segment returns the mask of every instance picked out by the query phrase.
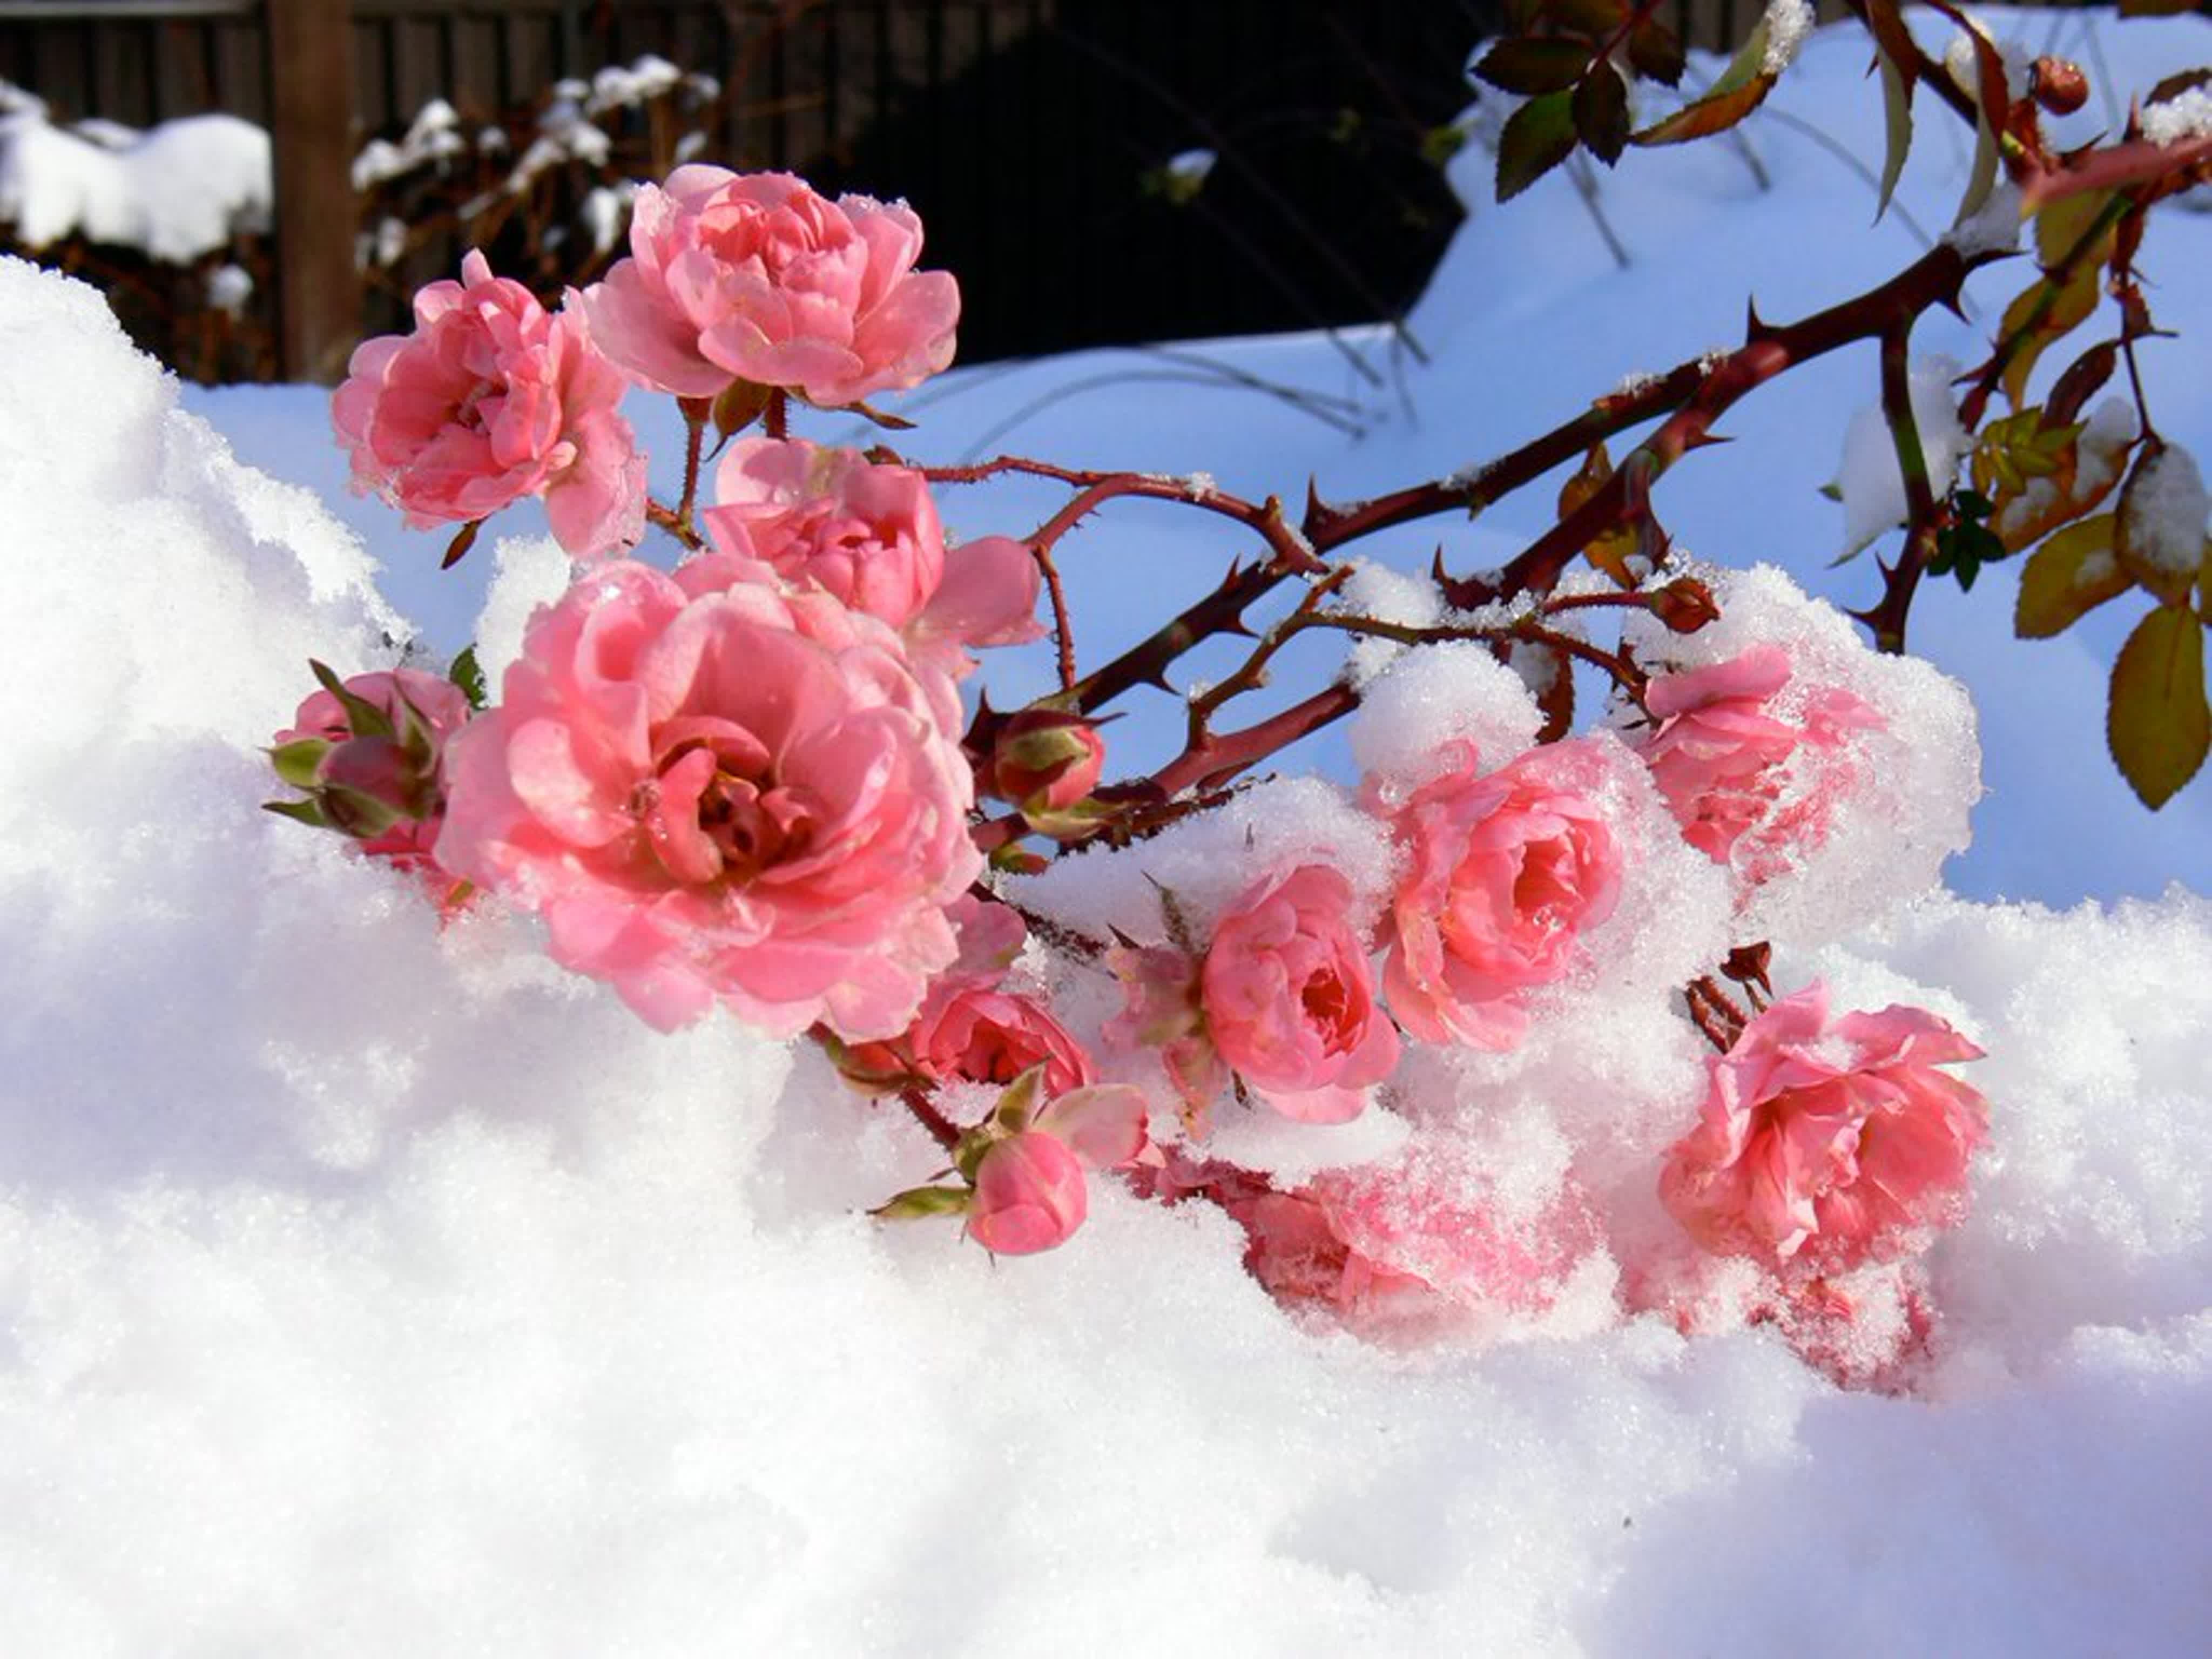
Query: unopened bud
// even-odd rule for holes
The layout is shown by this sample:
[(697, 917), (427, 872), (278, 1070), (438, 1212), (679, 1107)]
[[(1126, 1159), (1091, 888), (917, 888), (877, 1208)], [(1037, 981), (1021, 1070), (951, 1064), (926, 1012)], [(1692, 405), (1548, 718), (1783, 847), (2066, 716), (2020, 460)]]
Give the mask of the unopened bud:
[(2088, 83), (2081, 68), (2069, 60), (2046, 56), (2035, 59), (2033, 67), (2033, 91), (2036, 102), (2049, 113), (2063, 117), (2082, 108), (2088, 96)]
[(1029, 812), (1058, 813), (1085, 799), (1097, 786), (1103, 768), (1105, 749), (1096, 726), (1080, 714), (1050, 709), (1029, 709), (1011, 716), (1000, 733), (993, 754), (991, 790)]
[(1667, 628), (1678, 634), (1692, 634), (1717, 620), (1721, 613), (1708, 586), (1694, 578), (1678, 578), (1650, 595), (1650, 610)]

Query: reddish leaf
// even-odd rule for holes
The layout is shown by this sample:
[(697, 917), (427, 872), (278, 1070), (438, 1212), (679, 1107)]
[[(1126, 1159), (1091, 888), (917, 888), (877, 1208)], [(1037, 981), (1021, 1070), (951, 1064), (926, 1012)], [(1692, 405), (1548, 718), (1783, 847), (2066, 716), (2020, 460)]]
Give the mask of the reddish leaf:
[(1561, 90), (1528, 100), (1506, 123), (1500, 137), (1496, 180), (1496, 199), (1502, 203), (1521, 192), (1571, 154), (1577, 143), (1569, 93)]
[(1626, 82), (1609, 63), (1601, 61), (1593, 65), (1589, 73), (1575, 89), (1571, 100), (1576, 130), (1585, 147), (1608, 167), (1616, 162), (1626, 144), (1630, 125)]
[(1576, 84), (1590, 64), (1592, 47), (1588, 42), (1555, 38), (1522, 38), (1503, 40), (1492, 47), (1476, 65), (1475, 75), (1490, 84), (1511, 93), (1532, 96), (1569, 88)]
[(2212, 67), (2198, 67), (2175, 73), (2157, 83), (2146, 95), (2143, 101), (2146, 106), (2169, 101), (2196, 88), (2212, 84)]
[(1632, 31), (1627, 46), (1629, 63), (1639, 76), (1670, 88), (1678, 84), (1686, 68), (1686, 55), (1682, 42), (1672, 30), (1648, 17)]
[(2087, 349), (2060, 375), (2046, 399), (2041, 425), (2055, 427), (2075, 424), (2087, 403), (2110, 379), (2118, 365), (2117, 343), (2107, 341)]
[(1903, 19), (1899, 0), (1867, 0), (1864, 16), (1882, 57), (1896, 69), (1909, 88), (1915, 78), (1918, 48)]
[(1654, 125), (1632, 135), (1631, 142), (1645, 146), (1686, 142), (1726, 130), (1738, 124), (1763, 101), (1778, 77), (1765, 66), (1771, 29), (1763, 15), (1735, 55), (1706, 94)]

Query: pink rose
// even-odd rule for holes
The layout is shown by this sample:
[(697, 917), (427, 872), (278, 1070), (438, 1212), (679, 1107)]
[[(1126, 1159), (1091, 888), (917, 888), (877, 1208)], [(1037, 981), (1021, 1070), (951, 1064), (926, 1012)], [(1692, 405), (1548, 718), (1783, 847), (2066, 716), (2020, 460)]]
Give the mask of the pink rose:
[(840, 1070), (861, 1089), (899, 1086), (915, 1079), (1010, 1085), (1033, 1066), (1043, 1066), (1042, 1083), (1047, 1096), (1060, 1096), (1095, 1083), (1095, 1066), (1088, 1052), (1044, 1006), (1028, 995), (1000, 988), (1007, 967), (1022, 947), (1026, 931), (1018, 915), (1005, 904), (983, 903), (965, 894), (948, 911), (959, 931), (959, 958), (932, 987), (911, 1028), (889, 1042), (851, 1045), (839, 1058)]
[(1869, 1261), (1887, 1261), (1922, 1248), (1930, 1230), (1955, 1222), (1966, 1210), (1967, 1161), (1986, 1134), (1989, 1106), (1981, 1094), (1936, 1067), (1942, 1063), (1979, 1058), (1981, 1051), (1937, 1017), (1901, 1006), (1828, 1021), (1826, 989), (1817, 983), (1753, 1017), (1726, 1054), (1714, 1059), (1698, 1125), (1670, 1151), (1660, 1182), (1665, 1207), (1703, 1248), (1716, 1254), (1748, 1256), (1769, 1267), (1833, 1274)]
[(975, 1166), (967, 1216), (967, 1232), (990, 1250), (1000, 1255), (1029, 1254), (1054, 1248), (1073, 1234), (1088, 1215), (1085, 1165), (1104, 1170), (1131, 1164), (1146, 1156), (1149, 1142), (1142, 1094), (1131, 1087), (1109, 1085), (1085, 1088), (1055, 1097), (1038, 1115), (1032, 1127), (993, 1141)]
[(1575, 963), (1580, 934), (1610, 916), (1618, 898), (1622, 862), (1618, 842), (1592, 795), (1605, 776), (1601, 759), (1589, 740), (1570, 740), (1531, 750), (1492, 773), (1480, 775), (1473, 744), (1462, 738), (1444, 746), (1443, 771), (1395, 805), (1370, 787), (1370, 799), (1388, 812), (1394, 835), (1408, 861), (1384, 922), (1386, 997), (1392, 1012), (1415, 1037), (1501, 1051), (1517, 1046), (1529, 1023), (1520, 994), (1564, 977)]
[(351, 452), (353, 485), (401, 507), (415, 527), (481, 520), (524, 496), (543, 495), (554, 535), (573, 556), (589, 557), (637, 541), (644, 525), (645, 468), (629, 426), (615, 411), (627, 387), (623, 378), (594, 349), (580, 312), (572, 307), (550, 315), (521, 283), (493, 277), (482, 252), (471, 251), (463, 261), (463, 281), (430, 283), (415, 295), (416, 332), (371, 338), (357, 348), (331, 407), (338, 438)]
[(748, 579), (742, 562), (713, 555), (689, 560), (672, 575), (629, 562), (593, 570), (532, 622), (498, 709), (474, 722), (453, 750), (447, 823), (437, 850), (447, 866), (544, 914), (556, 960), (608, 981), (652, 1024), (673, 1030), (720, 1001), (770, 1032), (786, 1036), (819, 1018), (842, 1038), (889, 1037), (912, 1021), (931, 977), (953, 961), (957, 946), (946, 909), (981, 871), (965, 828), (973, 781), (941, 700), (912, 672), (891, 631), (820, 592), (790, 593)]
[(1358, 1115), (1366, 1104), (1366, 1089), (1389, 1075), (1400, 1055), (1396, 1031), (1373, 1000), (1367, 950), (1352, 926), (1352, 891), (1345, 878), (1332, 869), (1309, 864), (1265, 881), (1244, 895), (1218, 922), (1206, 957), (1200, 988), (1208, 1029), (1219, 1054), (1264, 1101), (1285, 1116), (1306, 1121), (1337, 1123)]
[(1791, 664), (1782, 648), (1765, 644), (1712, 666), (1652, 678), (1644, 702), (1657, 724), (1638, 740), (1656, 782), (1688, 842), (1719, 864), (1729, 864), (1741, 839), (1756, 830), (1753, 864), (1771, 872), (1778, 844), (1795, 834), (1825, 835), (1826, 816), (1819, 793), (1783, 805), (1790, 763), (1802, 743), (1820, 752), (1838, 750), (1851, 732), (1883, 724), (1874, 710), (1850, 693), (1832, 689), (1814, 699), (1801, 726), (1777, 717), (1769, 705), (1791, 678)]
[(305, 791), (325, 824), (354, 837), (363, 854), (381, 857), (446, 887), (431, 852), (444, 821), (447, 742), (470, 720), (472, 711), (466, 696), (453, 683), (422, 671), (405, 668), (352, 676), (342, 683), (355, 708), (327, 688), (313, 693), (298, 706), (293, 726), (274, 735), (272, 756), (284, 781)]
[(848, 405), (880, 392), (911, 387), (951, 363), (960, 306), (957, 286), (950, 273), (912, 270), (923, 242), (920, 219), (905, 206), (848, 194), (831, 204), (790, 173), (736, 174), (716, 167), (681, 166), (662, 186), (642, 186), (635, 203), (628, 258), (584, 296), (594, 333), (609, 356), (642, 384), (684, 397), (712, 397), (737, 380), (793, 390), (819, 406)]
[(718, 504), (702, 514), (708, 532), (722, 551), (768, 564), (787, 582), (819, 586), (851, 608), (875, 616), (906, 636), (911, 653), (959, 678), (970, 668), (963, 647), (1020, 643), (1041, 633), (1035, 614), (1042, 580), (1034, 559), (1024, 545), (1006, 538), (986, 538), (949, 549), (925, 477), (914, 469), (871, 462), (858, 451), (762, 438), (735, 443), (720, 463), (716, 476)]

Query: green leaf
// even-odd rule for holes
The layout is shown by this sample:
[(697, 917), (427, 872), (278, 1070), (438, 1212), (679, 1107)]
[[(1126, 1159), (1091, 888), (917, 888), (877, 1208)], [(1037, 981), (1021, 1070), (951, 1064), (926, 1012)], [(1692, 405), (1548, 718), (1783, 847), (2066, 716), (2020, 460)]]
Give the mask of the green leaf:
[(2081, 520), (2051, 534), (2029, 559), (2023, 569), (2015, 609), (2015, 634), (2021, 638), (2045, 638), (2058, 635), (2089, 611), (2129, 590), (2133, 581), (2113, 555), (2114, 518), (2108, 513)]
[(1885, 52), (1879, 61), (1884, 100), (1886, 145), (1875, 218), (1877, 223), (1885, 214), (1909, 153), (1912, 137), (1911, 86), (1908, 73)]
[(283, 782), (295, 788), (311, 789), (317, 786), (321, 762), (332, 745), (319, 737), (298, 739), (270, 749), (269, 752), (274, 769)]
[(449, 667), (447, 677), (451, 683), (462, 690), (472, 709), (480, 712), (487, 707), (488, 690), (475, 645), (471, 643), (464, 648), (453, 660)]
[(1517, 195), (1571, 155), (1577, 143), (1570, 93), (1563, 90), (1529, 99), (1507, 121), (1500, 137), (1496, 180), (1496, 198), (1500, 204)]
[(1681, 40), (1673, 31), (1648, 16), (1631, 32), (1627, 48), (1630, 64), (1640, 76), (1671, 88), (1678, 84), (1686, 68), (1686, 54)]
[(967, 1188), (950, 1186), (927, 1186), (905, 1190), (868, 1213), (884, 1220), (920, 1219), (963, 1213), (969, 1206), (970, 1194)]
[(311, 659), (309, 667), (320, 685), (338, 700), (347, 714), (351, 732), (357, 737), (398, 738), (395, 724), (382, 708), (350, 690), (326, 665)]
[(273, 801), (262, 803), (263, 810), (316, 829), (324, 829), (331, 827), (316, 804), (311, 801)]
[(2208, 707), (2204, 680), (2203, 629), (2195, 614), (2185, 607), (2161, 605), (2148, 613), (2129, 637), (2114, 665), (2106, 732), (2112, 755), (2120, 771), (2146, 805), (2156, 811), (2197, 774), (2212, 745), (2212, 707)]
[(725, 441), (757, 420), (768, 405), (772, 388), (740, 378), (719, 392), (712, 401), (711, 416), (719, 438)]
[(1522, 38), (1503, 40), (1493, 46), (1474, 67), (1477, 76), (1506, 92), (1531, 96), (1566, 89), (1577, 84), (1590, 64), (1593, 47), (1588, 41), (1549, 38)]
[(1589, 73), (1575, 88), (1570, 101), (1575, 129), (1584, 146), (1608, 167), (1616, 162), (1626, 145), (1630, 125), (1626, 82), (1609, 63), (1601, 61), (1592, 66)]

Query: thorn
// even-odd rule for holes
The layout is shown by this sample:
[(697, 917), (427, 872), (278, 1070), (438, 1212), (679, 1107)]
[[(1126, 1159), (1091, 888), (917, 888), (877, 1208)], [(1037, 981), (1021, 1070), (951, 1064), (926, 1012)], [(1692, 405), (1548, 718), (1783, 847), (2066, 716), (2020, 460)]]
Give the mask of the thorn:
[(1441, 586), (1449, 584), (1451, 580), (1445, 565), (1442, 546), (1439, 542), (1434, 551), (1431, 572), (1431, 579)]
[(1683, 448), (1685, 453), (1699, 449), (1725, 445), (1735, 441), (1731, 435), (1714, 433), (1709, 430), (1692, 434), (1684, 441)]
[(1747, 301), (1746, 343), (1755, 343), (1772, 337), (1776, 331), (1764, 321), (1757, 312), (1755, 299)]
[(1310, 474), (1309, 478), (1305, 512), (1305, 521), (1310, 525), (1327, 521), (1334, 517), (1334, 509), (1328, 507), (1318, 495), (1317, 480)]

